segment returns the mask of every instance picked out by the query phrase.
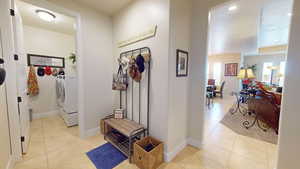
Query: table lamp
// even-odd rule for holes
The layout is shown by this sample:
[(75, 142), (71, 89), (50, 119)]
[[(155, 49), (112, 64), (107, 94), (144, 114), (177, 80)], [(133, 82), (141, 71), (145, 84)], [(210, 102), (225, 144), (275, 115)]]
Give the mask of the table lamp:
[(242, 68), (239, 73), (237, 77), (240, 79), (244, 80), (242, 81), (243, 89), (246, 89), (250, 86), (248, 85), (252, 82), (248, 79), (254, 79), (255, 77), (252, 69), (246, 68)]
[(255, 76), (252, 69), (245, 68), (247, 69), (243, 68), (242, 68), (239, 73), (237, 77), (240, 79), (254, 79), (255, 77)]

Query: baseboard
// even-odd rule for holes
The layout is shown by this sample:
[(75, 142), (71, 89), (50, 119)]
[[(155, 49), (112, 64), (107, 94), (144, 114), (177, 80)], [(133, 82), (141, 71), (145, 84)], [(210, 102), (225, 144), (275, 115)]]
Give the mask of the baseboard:
[(169, 162), (173, 160), (177, 154), (183, 150), (187, 145), (187, 141), (185, 139), (185, 141), (176, 147), (173, 151), (168, 153), (169, 152), (165, 152), (164, 154), (166, 163), (167, 162)]
[(197, 140), (192, 138), (188, 138), (187, 144), (193, 146), (197, 148), (201, 148), (202, 147), (202, 143), (201, 142)]
[(33, 113), (32, 116), (33, 119), (37, 119), (49, 117), (54, 116), (59, 114), (60, 110), (53, 110), (55, 111), (51, 111), (42, 113)]
[(13, 169), (15, 164), (15, 160), (14, 162), (13, 157), (10, 157), (9, 161), (6, 167), (6, 169)]
[(97, 135), (98, 134), (100, 134), (100, 127), (95, 127), (97, 128), (94, 128), (86, 130), (84, 136), (85, 138)]

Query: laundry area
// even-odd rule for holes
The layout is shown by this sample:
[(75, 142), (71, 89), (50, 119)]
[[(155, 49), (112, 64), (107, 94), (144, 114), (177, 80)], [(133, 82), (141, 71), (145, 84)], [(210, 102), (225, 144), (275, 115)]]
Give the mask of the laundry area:
[(16, 67), (20, 70), (16, 77), (19, 81), (18, 87), (21, 93), (27, 91), (23, 98), (23, 102), (27, 102), (31, 120), (43, 118), (58, 115), (64, 120), (66, 126), (70, 127), (78, 125), (78, 108), (77, 103), (78, 97), (77, 92), (78, 88), (77, 86), (78, 82), (76, 64), (76, 23), (75, 18), (54, 12), (49, 12), (49, 10), (19, 0), (16, 4), (17, 8), (16, 15), (16, 23), (19, 24), (18, 31), (18, 45), (20, 61)]

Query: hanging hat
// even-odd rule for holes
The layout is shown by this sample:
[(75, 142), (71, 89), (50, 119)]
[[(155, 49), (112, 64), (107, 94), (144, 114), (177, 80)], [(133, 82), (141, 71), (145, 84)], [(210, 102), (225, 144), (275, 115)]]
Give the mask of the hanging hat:
[(142, 75), (138, 70), (135, 77), (133, 80), (137, 81), (135, 82), (140, 82), (142, 78)]
[(6, 71), (2, 68), (0, 68), (0, 86), (4, 83), (6, 75)]
[[(0, 85), (2, 85), (4, 83), (6, 75), (6, 71), (2, 68), (0, 68)], [(4, 62), (4, 60), (0, 58), (0, 64), (3, 64)]]
[(45, 71), (43, 67), (39, 67), (37, 71), (38, 76), (43, 77), (45, 75)]
[(119, 58), (118, 61), (119, 61), (119, 65), (123, 66), (122, 67), (123, 73), (126, 73), (129, 67), (130, 59), (126, 57), (122, 56), (124, 57)]
[(135, 65), (131, 65), (129, 69), (129, 74), (131, 78), (137, 82), (141, 82), (140, 81), (142, 77), (141, 74), (138, 70), (138, 67), (134, 64)]
[(52, 71), (50, 66), (46, 66), (48, 67), (45, 67), (45, 74), (49, 76), (50, 75), (52, 74)]
[(144, 61), (145, 63), (144, 57), (142, 55), (138, 55), (136, 59), (136, 63), (139, 71), (141, 73), (143, 73), (145, 69)]
[(58, 75), (65, 75), (64, 69), (62, 68), (60, 68), (58, 72)]
[(131, 65), (129, 69), (129, 74), (132, 79), (134, 79), (135, 75), (136, 77), (136, 72), (138, 71), (136, 65)]
[(58, 71), (57, 68), (54, 68), (52, 71), (52, 76), (56, 77), (58, 75)]
[(146, 53), (141, 55), (143, 56), (145, 62), (148, 63), (149, 62), (151, 58), (151, 54), (150, 53)]

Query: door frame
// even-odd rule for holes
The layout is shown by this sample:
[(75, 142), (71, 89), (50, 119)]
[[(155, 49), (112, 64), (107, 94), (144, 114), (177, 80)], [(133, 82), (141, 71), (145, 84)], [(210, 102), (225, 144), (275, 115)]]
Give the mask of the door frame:
[[(18, 111), (17, 92), (16, 66), (15, 59), (14, 61), (13, 57), (15, 53), (14, 38), (14, 33), (12, 17), (9, 13), (11, 9), (15, 10), (15, 0), (7, 0), (10, 4), (10, 9), (7, 9), (7, 13), (8, 15), (4, 17), (9, 18), (10, 22), (6, 28), (6, 33), (5, 37), (11, 41), (5, 43), (9, 45), (3, 47), (5, 51), (4, 54), (10, 57), (6, 59), (7, 80), (6, 80), (8, 84), (14, 84), (12, 85), (7, 85), (8, 100), (7, 102), (9, 110), (9, 118), (11, 138), (12, 152), (12, 161), (10, 166), (13, 167), (16, 162), (22, 159), (22, 155), (20, 125), (19, 116)], [(79, 13), (61, 7), (53, 4), (44, 0), (24, 0), (24, 1), (40, 7), (41, 7), (61, 13), (76, 18), (76, 24), (77, 28), (76, 35), (76, 52), (78, 57), (77, 61), (78, 85), (78, 102), (79, 124), (79, 132), (81, 137), (84, 138), (86, 135), (84, 126), (85, 126), (83, 110), (84, 110), (84, 100), (82, 96), (84, 96), (84, 91), (82, 73), (82, 60), (80, 56), (83, 56), (82, 47), (83, 46), (82, 42), (81, 17)]]
[[(83, 42), (82, 44), (83, 39), (83, 35), (82, 31), (81, 26), (82, 21), (80, 13), (73, 10), (67, 9), (65, 8), (52, 3), (45, 0), (24, 0), (24, 2), (29, 3), (36, 6), (51, 10), (75, 18), (76, 22), (75, 48), (77, 56), (77, 72), (78, 80), (77, 84), (78, 88), (78, 99), (77, 97), (78, 103), (78, 109), (79, 129), (79, 133), (81, 138), (86, 138), (87, 136), (85, 128), (85, 120), (84, 122), (85, 117), (84, 110), (85, 110), (84, 101), (84, 85), (82, 57), (83, 57)], [(15, 0), (10, 0), (13, 1)]]

